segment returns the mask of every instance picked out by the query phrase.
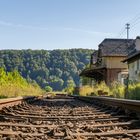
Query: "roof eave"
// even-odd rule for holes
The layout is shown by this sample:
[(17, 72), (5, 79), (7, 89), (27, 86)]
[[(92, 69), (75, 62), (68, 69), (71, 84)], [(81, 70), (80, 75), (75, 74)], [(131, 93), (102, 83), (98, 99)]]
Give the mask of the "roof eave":
[(122, 61), (123, 63), (128, 62), (132, 60), (136, 60), (137, 56), (139, 56), (140, 54), (140, 52), (136, 54), (131, 56), (126, 59), (125, 59)]
[(127, 57), (127, 55), (102, 55), (102, 57)]

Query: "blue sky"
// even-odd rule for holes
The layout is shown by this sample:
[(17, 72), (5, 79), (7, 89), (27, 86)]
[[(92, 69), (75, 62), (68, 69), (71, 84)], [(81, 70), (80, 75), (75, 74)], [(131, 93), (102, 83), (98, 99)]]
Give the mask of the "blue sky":
[(44, 49), (48, 50), (57, 49), (82, 48), (97, 49), (98, 44), (105, 38), (115, 38), (117, 37), (122, 38), (126, 38), (126, 31), (119, 37), (119, 33), (125, 29), (125, 23), (129, 22), (133, 25), (129, 26), (133, 28), (130, 29), (130, 38), (134, 38), (140, 34), (140, 0), (0, 0), (0, 49)]

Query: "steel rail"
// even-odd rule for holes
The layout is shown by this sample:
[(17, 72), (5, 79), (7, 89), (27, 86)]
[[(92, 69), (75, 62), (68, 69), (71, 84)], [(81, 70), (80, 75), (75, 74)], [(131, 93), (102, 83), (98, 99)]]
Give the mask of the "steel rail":
[(88, 96), (72, 96), (74, 97), (80, 100), (81, 100), (92, 103), (98, 103), (104, 105), (115, 107), (120, 107), (122, 109), (129, 111), (139, 114), (140, 114), (140, 101), (138, 100), (137, 100), (121, 99), (108, 97), (104, 97)]
[(5, 107), (7, 107), (17, 105), (23, 103), (25, 101), (27, 101), (35, 99), (35, 96), (29, 96), (27, 97), (20, 97), (12, 98), (0, 99), (0, 110)]
[[(49, 139), (69, 139), (73, 139), (82, 138), (86, 139), (91, 138), (107, 137), (116, 138), (124, 138), (122, 137), (130, 138), (130, 135), (135, 138), (139, 138), (140, 132), (140, 123), (139, 119), (135, 116), (133, 117), (129, 116), (125, 113), (120, 114), (116, 111), (121, 108), (125, 110), (132, 110), (132, 112), (140, 112), (140, 102), (131, 100), (117, 99), (105, 97), (92, 97), (72, 96), (72, 99), (61, 97), (62, 98), (47, 99), (44, 97), (39, 98), (33, 97), (28, 97), (24, 98), (20, 97), (16, 98), (0, 100), (0, 106), (6, 107), (1, 110), (0, 119), (0, 138), (15, 138), (24, 139), (24, 138), (28, 139), (32, 138), (33, 139), (44, 139), (42, 138)], [(18, 106), (10, 107), (8, 109), (7, 105), (11, 106), (19, 104)], [(116, 113), (114, 115), (113, 112), (115, 109)]]

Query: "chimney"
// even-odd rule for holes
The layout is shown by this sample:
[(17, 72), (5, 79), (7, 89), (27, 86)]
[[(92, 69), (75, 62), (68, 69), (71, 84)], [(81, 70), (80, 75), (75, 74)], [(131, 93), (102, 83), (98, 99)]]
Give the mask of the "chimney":
[(140, 36), (137, 36), (135, 40), (136, 50), (139, 51), (140, 51)]

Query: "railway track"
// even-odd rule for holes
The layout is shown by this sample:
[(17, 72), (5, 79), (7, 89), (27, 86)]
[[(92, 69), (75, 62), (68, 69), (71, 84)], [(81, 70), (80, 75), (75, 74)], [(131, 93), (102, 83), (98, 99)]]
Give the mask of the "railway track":
[[(111, 106), (111, 101), (106, 98), (106, 102), (97, 98), (93, 100), (93, 98), (77, 97), (57, 96), (59, 97), (49, 98), (49, 99), (45, 97), (37, 98), (30, 97), (30, 98), (6, 101), (0, 103), (1, 108), (0, 113), (0, 140), (22, 140), (20, 139), (27, 140), (56, 140), (54, 139), (61, 140), (121, 140), (140, 140), (140, 123), (139, 118), (137, 112), (134, 108), (138, 108), (140, 103), (136, 103), (135, 102), (135, 107), (128, 107), (135, 111), (130, 112), (126, 109), (118, 107), (117, 103)], [(110, 103), (107, 106), (107, 100)], [(112, 102), (115, 103), (115, 100)]]

